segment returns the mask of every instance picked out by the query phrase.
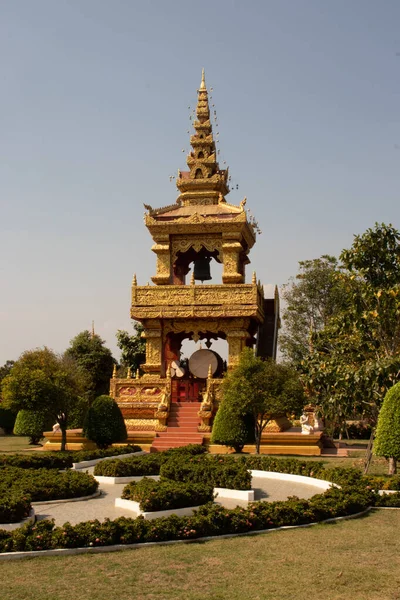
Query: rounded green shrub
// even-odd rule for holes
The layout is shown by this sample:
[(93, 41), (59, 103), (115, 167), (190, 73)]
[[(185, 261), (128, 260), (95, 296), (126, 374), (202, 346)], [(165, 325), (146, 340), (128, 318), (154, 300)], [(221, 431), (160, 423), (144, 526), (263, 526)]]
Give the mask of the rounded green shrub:
[(386, 394), (378, 417), (378, 421), (374, 446), (374, 454), (378, 456), (382, 456), (390, 460), (389, 473), (396, 473), (396, 461), (400, 459), (400, 383), (396, 383)]
[(211, 443), (224, 445), (232, 448), (237, 452), (241, 452), (245, 444), (250, 441), (250, 433), (254, 426), (253, 422), (250, 425), (248, 415), (244, 416), (230, 406), (227, 402), (223, 400), (219, 408), (215, 417), (212, 430)]
[(127, 433), (125, 423), (121, 412), (116, 402), (111, 397), (103, 395), (98, 397), (93, 403), (89, 409), (85, 420), (84, 429), (84, 435), (90, 440), (95, 442), (99, 448), (106, 448), (112, 444), (125, 441), (127, 437)]
[(38, 443), (43, 436), (43, 432), (51, 428), (53, 419), (50, 415), (42, 412), (22, 409), (18, 412), (14, 427), (14, 434), (28, 436), (29, 438), (29, 443), (33, 445)]
[(185, 508), (186, 507), (202, 505), (213, 501), (213, 487), (209, 485), (166, 480), (157, 482), (150, 479), (144, 478), (140, 481), (130, 483), (123, 489), (122, 498), (139, 502), (140, 509), (144, 511), (158, 511)]

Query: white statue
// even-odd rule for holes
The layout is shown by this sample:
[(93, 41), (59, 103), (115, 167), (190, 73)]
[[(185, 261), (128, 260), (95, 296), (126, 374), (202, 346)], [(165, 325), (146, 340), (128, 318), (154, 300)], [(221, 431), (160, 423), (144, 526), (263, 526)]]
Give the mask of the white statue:
[(303, 413), (300, 418), (301, 429), (301, 433), (307, 435), (311, 434), (313, 432), (313, 428), (309, 423), (309, 418), (307, 414)]
[(58, 422), (54, 424), (52, 428), (53, 434), (58, 433), (62, 430), (61, 429), (59, 424)]

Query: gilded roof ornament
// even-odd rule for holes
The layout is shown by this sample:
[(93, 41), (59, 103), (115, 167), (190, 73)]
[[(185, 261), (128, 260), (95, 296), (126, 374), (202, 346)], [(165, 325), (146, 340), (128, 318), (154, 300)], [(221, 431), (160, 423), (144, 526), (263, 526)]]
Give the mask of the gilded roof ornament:
[(200, 89), (206, 89), (205, 78), (205, 71), (203, 67), (202, 72), (202, 77), (200, 87)]

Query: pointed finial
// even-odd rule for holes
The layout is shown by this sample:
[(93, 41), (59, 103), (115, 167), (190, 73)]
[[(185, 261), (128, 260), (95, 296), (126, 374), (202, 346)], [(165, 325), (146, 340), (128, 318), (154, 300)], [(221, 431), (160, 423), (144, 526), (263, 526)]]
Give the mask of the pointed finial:
[(133, 276), (132, 284), (133, 286), (137, 286), (137, 283), (136, 272)]
[(253, 270), (252, 280), (252, 284), (255, 285), (257, 284), (256, 272), (254, 271)]
[(136, 379), (139, 379), (140, 378), (140, 374), (139, 367), (136, 371)]
[(131, 379), (132, 376), (131, 371), (131, 367), (129, 366), (127, 370), (127, 379)]
[(205, 78), (205, 71), (203, 67), (202, 72), (202, 77), (200, 87), (200, 89), (206, 89)]
[(115, 379), (117, 375), (117, 367), (115, 363), (114, 362), (112, 377), (113, 378)]
[(195, 282), (194, 271), (192, 271), (190, 282), (190, 285), (195, 285)]
[(167, 379), (170, 379), (171, 377), (171, 366), (172, 365), (168, 364), (166, 374)]
[(208, 374), (207, 378), (210, 379), (212, 378), (212, 366), (210, 362), (208, 369)]

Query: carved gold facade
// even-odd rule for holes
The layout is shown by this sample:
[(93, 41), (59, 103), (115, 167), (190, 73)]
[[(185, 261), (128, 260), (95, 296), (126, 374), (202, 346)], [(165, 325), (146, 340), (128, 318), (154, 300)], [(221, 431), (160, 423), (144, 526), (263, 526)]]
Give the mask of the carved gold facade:
[[(264, 295), (262, 287), (253, 275), (251, 283), (246, 283), (245, 268), (249, 261), (248, 255), (255, 242), (257, 225), (248, 219), (245, 209), (246, 198), (238, 206), (226, 202), (225, 196), (229, 193), (229, 169), (220, 169), (211, 125), (208, 95), (203, 72), (194, 124), (195, 133), (190, 139), (192, 149), (187, 159), (188, 171), (179, 171), (177, 179), (179, 194), (175, 204), (156, 209), (146, 205), (145, 223), (154, 241), (152, 249), (156, 256), (156, 272), (152, 279), (153, 285), (139, 285), (134, 277), (132, 287), (131, 318), (143, 323), (146, 343), (146, 361), (141, 367), (140, 379), (119, 379), (114, 377), (111, 383), (111, 395), (116, 398), (125, 416), (128, 428), (144, 428), (146, 418), (149, 429), (162, 430), (167, 426), (170, 403), (176, 387), (168, 374), (171, 363), (180, 358), (180, 349), (183, 339), (205, 340), (207, 346), (213, 339), (222, 338), (228, 342), (228, 368), (235, 365), (243, 348), (254, 345), (257, 332), (264, 321)], [(197, 382), (199, 413), (202, 421), (199, 431), (210, 431), (212, 418), (219, 401), (221, 378), (209, 378)], [(205, 263), (215, 261), (223, 265), (222, 284), (197, 284), (193, 274), (190, 282), (186, 282), (186, 277), (195, 261)]]

